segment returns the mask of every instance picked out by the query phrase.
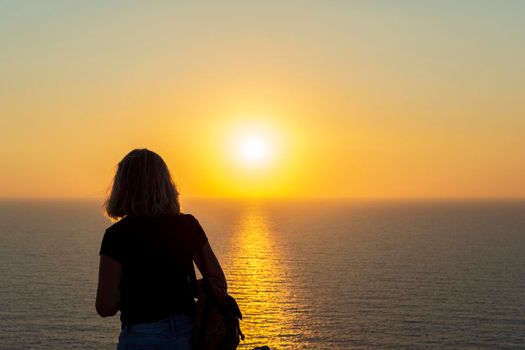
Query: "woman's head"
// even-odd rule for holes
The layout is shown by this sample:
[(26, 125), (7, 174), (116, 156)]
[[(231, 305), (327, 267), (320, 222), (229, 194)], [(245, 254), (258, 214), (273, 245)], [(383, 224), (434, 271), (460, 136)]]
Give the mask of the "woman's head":
[(117, 219), (127, 216), (141, 216), (152, 217), (165, 214), (180, 214), (179, 194), (170, 174), (168, 167), (161, 157), (157, 154), (147, 149), (135, 149), (130, 152), (119, 162), (110, 193), (104, 205), (107, 215), (112, 218)]

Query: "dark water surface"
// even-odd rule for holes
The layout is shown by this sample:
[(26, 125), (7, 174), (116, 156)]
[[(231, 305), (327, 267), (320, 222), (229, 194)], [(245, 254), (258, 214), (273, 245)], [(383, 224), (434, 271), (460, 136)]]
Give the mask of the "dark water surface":
[[(274, 200), (269, 201), (187, 200), (182, 203), (186, 212), (193, 213), (201, 222), (226, 272), (231, 294), (236, 297), (245, 316), (242, 326), (247, 337), (243, 348), (266, 345), (279, 349), (523, 349), (525, 345), (525, 201), (422, 201)], [(0, 207), (0, 349), (114, 349), (119, 329), (118, 318), (99, 318), (94, 310), (100, 240), (109, 222), (101, 214), (100, 203), (92, 200), (56, 201), (2, 200)]]

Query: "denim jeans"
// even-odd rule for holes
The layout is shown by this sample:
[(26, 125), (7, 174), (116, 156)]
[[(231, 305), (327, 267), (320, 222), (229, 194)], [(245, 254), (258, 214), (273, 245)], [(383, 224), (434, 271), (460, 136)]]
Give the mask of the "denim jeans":
[(193, 326), (193, 318), (185, 314), (178, 314), (165, 319), (150, 323), (137, 324), (129, 326), (123, 326), (120, 335), (117, 350), (191, 350), (191, 337)]

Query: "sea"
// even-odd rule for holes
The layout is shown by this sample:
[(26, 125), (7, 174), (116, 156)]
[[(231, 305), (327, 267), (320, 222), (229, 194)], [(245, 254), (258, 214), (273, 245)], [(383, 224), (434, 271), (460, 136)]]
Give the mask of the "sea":
[[(236, 298), (243, 314), (241, 326), (246, 338), (239, 349), (267, 346), (271, 349), (525, 349), (525, 200), (462, 200), (296, 199), (182, 199), (183, 211), (194, 215), (202, 225), (227, 277), (230, 294)], [(7, 199), (0, 201), (0, 349), (115, 349), (120, 329), (118, 317), (100, 318), (94, 308), (97, 283), (100, 243), (105, 230), (111, 223), (103, 214), (100, 199), (50, 200)]]

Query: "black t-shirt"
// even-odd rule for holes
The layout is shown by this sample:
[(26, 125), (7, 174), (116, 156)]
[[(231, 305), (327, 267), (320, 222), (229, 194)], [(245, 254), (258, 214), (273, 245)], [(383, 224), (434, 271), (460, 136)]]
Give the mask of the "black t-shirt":
[(206, 234), (197, 220), (190, 214), (165, 215), (152, 218), (142, 217), (126, 217), (109, 227), (105, 232), (101, 245), (100, 254), (110, 257), (122, 264), (122, 272), (120, 284), (120, 318), (123, 324), (131, 324), (153, 322), (170, 316), (175, 313), (192, 313), (194, 305), (194, 301), (191, 291), (188, 272), (192, 265), (192, 258), (197, 249), (203, 246), (207, 241)]

